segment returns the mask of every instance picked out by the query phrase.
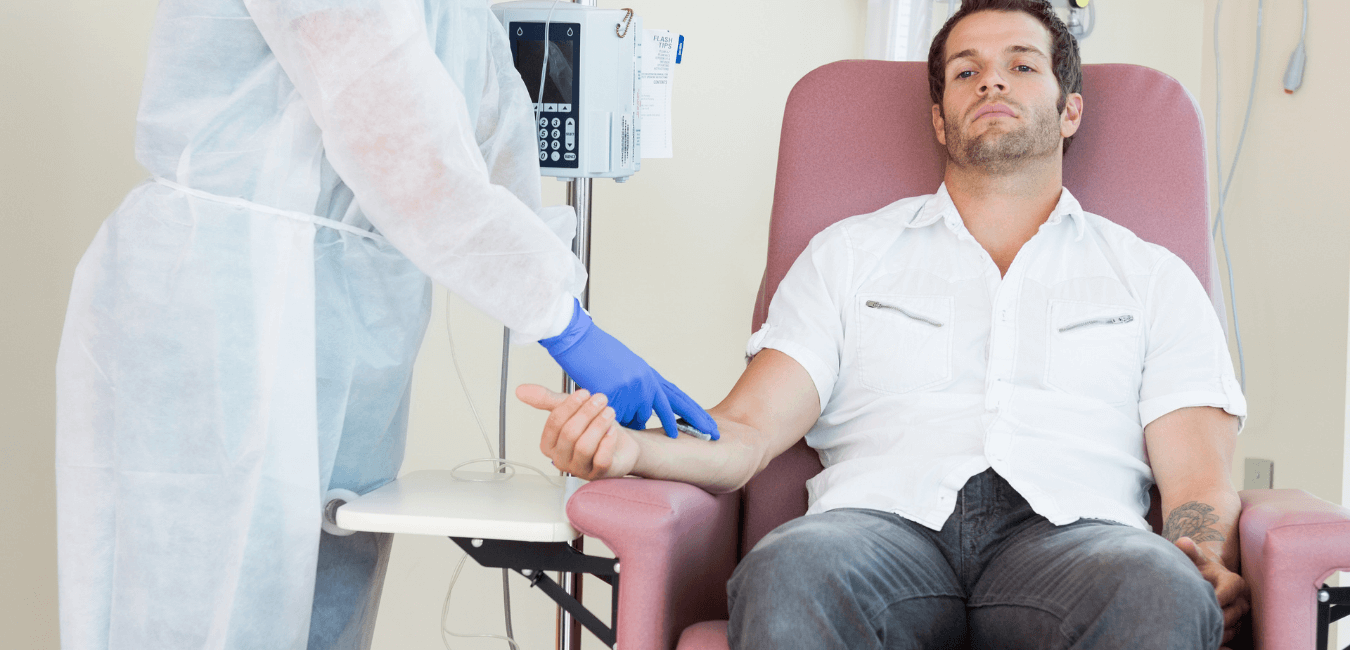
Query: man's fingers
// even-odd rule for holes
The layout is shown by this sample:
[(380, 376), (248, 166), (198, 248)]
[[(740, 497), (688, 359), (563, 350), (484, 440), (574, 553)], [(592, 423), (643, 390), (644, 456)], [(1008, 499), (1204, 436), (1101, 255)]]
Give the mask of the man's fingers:
[(1246, 614), (1248, 609), (1245, 602), (1240, 604), (1236, 603), (1223, 608), (1224, 625), (1226, 629), (1235, 628)]
[(1242, 578), (1234, 574), (1229, 574), (1220, 580), (1220, 585), (1216, 586), (1216, 596), (1223, 609), (1224, 618), (1226, 627), (1235, 628), (1250, 609), (1250, 603), (1245, 583)]
[(568, 422), (586, 400), (590, 397), (590, 393), (584, 389), (579, 389), (573, 393), (564, 396), (562, 400), (553, 406), (545, 424), (544, 430), (541, 437), (541, 451), (556, 462), (566, 462), (567, 456), (559, 457), (556, 452), (564, 425)]
[(573, 448), (572, 463), (578, 474), (589, 479), (594, 478), (595, 464), (595, 456), (598, 448), (613, 421), (613, 408), (604, 407), (597, 415), (589, 421), (588, 425), (578, 438)]
[(592, 463), (594, 471), (599, 477), (607, 475), (613, 464), (615, 452), (620, 434), (617, 424), (611, 415), (610, 421), (602, 435), (594, 456)]
[(1218, 582), (1215, 586), (1216, 597), (1219, 603), (1226, 607), (1228, 604), (1246, 600), (1246, 586), (1244, 581), (1235, 574), (1226, 571), (1217, 578)]
[(1190, 537), (1181, 537), (1173, 543), (1186, 554), (1189, 559), (1198, 567), (1202, 567), (1210, 561), (1203, 554), (1196, 543)]
[[(581, 400), (575, 411), (561, 426), (557, 441), (555, 458), (570, 465), (574, 462), (575, 446), (595, 418), (607, 407), (607, 397), (603, 394), (587, 395)], [(555, 414), (567, 404), (554, 411)]]
[(516, 388), (516, 396), (523, 402), (535, 408), (542, 410), (550, 410), (565, 400), (569, 395), (562, 393), (557, 393), (542, 386), (531, 384), (522, 384)]

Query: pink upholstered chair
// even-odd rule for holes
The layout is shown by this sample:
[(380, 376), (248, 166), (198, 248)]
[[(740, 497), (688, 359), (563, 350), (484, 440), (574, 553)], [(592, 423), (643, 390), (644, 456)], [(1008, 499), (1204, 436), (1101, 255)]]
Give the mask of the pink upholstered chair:
[[(806, 511), (805, 481), (821, 469), (817, 454), (802, 442), (781, 456), (738, 493), (716, 496), (686, 484), (631, 478), (596, 481), (578, 490), (567, 507), (576, 528), (605, 542), (621, 560), (617, 647), (627, 650), (669, 650), (703, 650), (726, 649), (726, 582), (737, 561), (767, 532)], [(872, 211), (901, 198), (935, 192), (941, 181), (944, 159), (933, 135), (925, 64), (847, 60), (824, 66), (803, 77), (789, 96), (784, 116), (766, 270), (753, 316), (752, 331), (764, 321), (769, 301), (786, 271), (814, 233), (843, 218)], [(1196, 103), (1175, 80), (1151, 69), (1126, 65), (1092, 65), (1084, 67), (1085, 118), (1065, 158), (1065, 184), (1089, 211), (1108, 217), (1183, 257), (1206, 287), (1216, 287), (1218, 278), (1208, 228), (1208, 197), (1205, 136)], [(1314, 646), (1318, 587), (1336, 569), (1350, 569), (1350, 512), (1298, 490), (1244, 491), (1241, 524), (1243, 572), (1253, 589), (1255, 644), (1261, 650), (1308, 650)], [(1223, 304), (1220, 291), (1211, 289), (1217, 305)]]

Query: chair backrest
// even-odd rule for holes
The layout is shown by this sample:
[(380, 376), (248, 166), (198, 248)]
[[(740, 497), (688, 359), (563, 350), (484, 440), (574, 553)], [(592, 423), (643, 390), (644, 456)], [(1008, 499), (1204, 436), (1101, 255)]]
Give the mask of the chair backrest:
[[(941, 182), (946, 158), (933, 133), (926, 64), (919, 62), (843, 61), (819, 67), (797, 83), (788, 98), (783, 121), (769, 239), (768, 260), (754, 312), (752, 331), (760, 327), (767, 315), (768, 304), (786, 271), (816, 232), (846, 217), (869, 213), (902, 198), (934, 193)], [(1134, 65), (1102, 64), (1083, 66), (1084, 118), (1064, 160), (1064, 183), (1086, 209), (1127, 227), (1143, 239), (1164, 246), (1186, 261), (1223, 311), (1209, 229), (1208, 185), (1203, 122), (1194, 100), (1176, 80), (1157, 71)], [(776, 459), (743, 489), (741, 555), (773, 528), (806, 512), (805, 481), (822, 469), (817, 454), (802, 442)]]

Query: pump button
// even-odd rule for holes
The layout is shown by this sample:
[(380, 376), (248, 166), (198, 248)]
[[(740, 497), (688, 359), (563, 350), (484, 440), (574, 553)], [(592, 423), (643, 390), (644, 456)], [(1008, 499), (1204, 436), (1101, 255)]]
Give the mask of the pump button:
[(570, 162), (576, 160), (576, 153), (566, 153), (563, 155), (563, 159)]
[(572, 104), (568, 103), (558, 103), (559, 112), (564, 113), (572, 113)]
[(575, 120), (572, 118), (567, 118), (565, 125), (565, 133), (571, 134), (575, 132)]
[(544, 161), (548, 159), (548, 152), (544, 151), (540, 151), (539, 155), (540, 161)]
[(570, 151), (575, 148), (575, 136), (571, 134), (568, 134), (565, 139), (565, 145), (566, 149)]
[(555, 162), (559, 160), (560, 156), (560, 154), (556, 151), (551, 154), (551, 160)]

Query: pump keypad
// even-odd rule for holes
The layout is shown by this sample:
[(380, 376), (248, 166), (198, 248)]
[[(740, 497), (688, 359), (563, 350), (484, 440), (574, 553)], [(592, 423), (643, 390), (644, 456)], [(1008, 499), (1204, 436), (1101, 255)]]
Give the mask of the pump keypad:
[(533, 105), (537, 110), (538, 117), (539, 158), (541, 162), (562, 162), (555, 166), (576, 167), (577, 155), (577, 121), (574, 115), (572, 104), (556, 104), (547, 103)]

